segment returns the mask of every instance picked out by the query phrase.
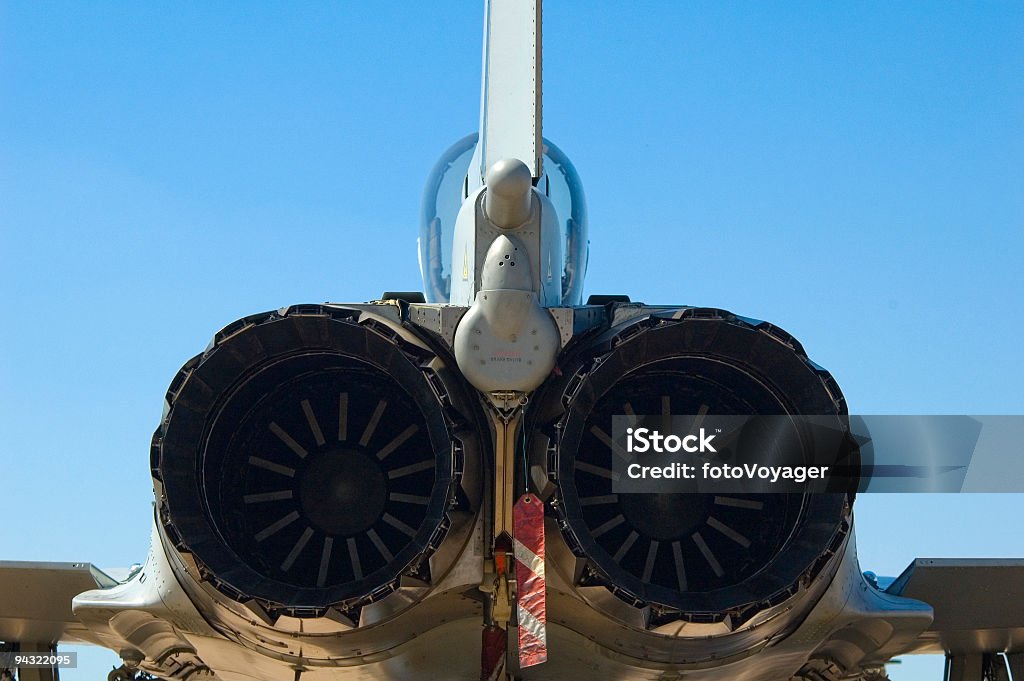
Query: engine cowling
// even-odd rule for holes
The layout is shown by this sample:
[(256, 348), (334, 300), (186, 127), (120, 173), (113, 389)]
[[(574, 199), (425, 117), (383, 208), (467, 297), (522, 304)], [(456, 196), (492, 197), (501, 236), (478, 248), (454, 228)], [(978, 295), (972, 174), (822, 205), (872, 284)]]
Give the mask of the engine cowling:
[(480, 443), (470, 395), (439, 347), (396, 321), (355, 309), (330, 306), (306, 306), (247, 317), (219, 332), (207, 350), (184, 365), (168, 391), (164, 418), (152, 441), (152, 467), (160, 527), (196, 580), (238, 603), (257, 603), (269, 617), (321, 617), (330, 609), (358, 622), (360, 608), (393, 592), (403, 583), (431, 586), (431, 559), (448, 536), (455, 514), (464, 518), (476, 510), (463, 484), (467, 456), (475, 460)]

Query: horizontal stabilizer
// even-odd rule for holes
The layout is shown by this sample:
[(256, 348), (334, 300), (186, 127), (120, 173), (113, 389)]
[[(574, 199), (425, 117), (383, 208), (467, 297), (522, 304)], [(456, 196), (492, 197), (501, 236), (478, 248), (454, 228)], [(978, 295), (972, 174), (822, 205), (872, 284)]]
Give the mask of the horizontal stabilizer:
[(73, 614), (71, 607), (73, 597), (87, 590), (116, 586), (116, 581), (89, 563), (27, 562), (0, 561), (0, 641), (11, 642), (53, 643), (61, 641), (81, 641), (80, 633), (86, 630)]
[(1024, 559), (942, 559), (918, 558), (886, 589), (887, 593), (924, 601), (934, 608), (934, 621), (918, 640), (919, 645), (907, 652), (934, 653), (948, 652), (953, 654), (1024, 651)]

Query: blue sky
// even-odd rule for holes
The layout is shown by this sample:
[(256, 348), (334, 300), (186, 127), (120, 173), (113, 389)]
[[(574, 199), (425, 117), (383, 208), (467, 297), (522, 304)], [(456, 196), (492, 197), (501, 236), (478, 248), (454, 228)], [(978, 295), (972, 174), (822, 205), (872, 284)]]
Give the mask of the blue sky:
[[(147, 450), (168, 381), (217, 329), (243, 315), (292, 303), (370, 299), (385, 290), (419, 289), (415, 242), (421, 185), (438, 154), (477, 125), (482, 11), (475, 3), (198, 4), (5, 2), (0, 7), (0, 293), (6, 303), (0, 350), (0, 559), (89, 560), (101, 566), (123, 566), (144, 559), (152, 510)], [(855, 413), (1024, 414), (1021, 273), (1024, 245), (1024, 7), (1019, 3), (796, 3), (771, 7), (756, 3), (634, 3), (624, 6), (548, 2), (545, 8), (544, 133), (572, 157), (587, 190), (592, 245), (587, 293), (627, 293), (637, 300), (717, 306), (776, 323), (799, 337), (814, 360), (833, 371)], [(858, 541), (864, 568), (895, 575), (916, 556), (1021, 556), (1018, 495), (873, 495), (857, 500)], [(913, 661), (891, 671), (895, 679), (937, 678), (942, 664)], [(97, 679), (114, 657), (93, 654), (65, 679)]]

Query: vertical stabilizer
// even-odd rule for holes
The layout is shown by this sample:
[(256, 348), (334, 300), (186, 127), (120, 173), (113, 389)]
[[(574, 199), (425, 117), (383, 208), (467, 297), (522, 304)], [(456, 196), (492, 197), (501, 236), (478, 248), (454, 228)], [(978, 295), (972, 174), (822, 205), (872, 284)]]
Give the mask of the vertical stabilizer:
[(469, 179), (471, 186), (481, 181), (492, 164), (504, 158), (520, 159), (529, 167), (533, 179), (542, 175), (542, 99), (541, 0), (488, 0), (486, 7), (481, 99), (480, 142), (475, 166), (476, 176)]

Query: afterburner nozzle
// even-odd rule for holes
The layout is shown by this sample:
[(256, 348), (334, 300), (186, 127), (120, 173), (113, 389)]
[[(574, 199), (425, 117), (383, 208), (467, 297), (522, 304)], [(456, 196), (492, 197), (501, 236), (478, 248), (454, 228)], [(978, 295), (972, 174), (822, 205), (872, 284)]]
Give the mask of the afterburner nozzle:
[(516, 158), (505, 158), (494, 163), (486, 172), (485, 183), (487, 188), (484, 198), (484, 209), (489, 222), (502, 229), (513, 229), (520, 226), (530, 218), (533, 203), (532, 180), (531, 172), (526, 164)]

